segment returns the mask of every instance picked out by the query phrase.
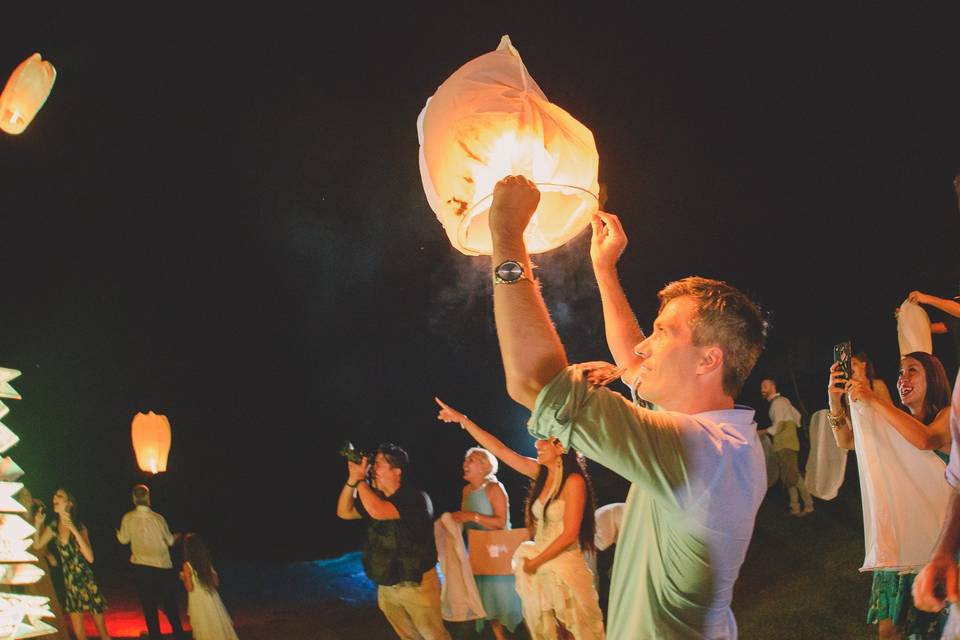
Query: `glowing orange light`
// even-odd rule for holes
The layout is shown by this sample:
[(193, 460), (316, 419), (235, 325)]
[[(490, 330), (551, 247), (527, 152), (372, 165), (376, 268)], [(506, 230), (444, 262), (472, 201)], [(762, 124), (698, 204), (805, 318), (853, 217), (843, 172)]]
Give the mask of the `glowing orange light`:
[(48, 98), (56, 77), (56, 71), (49, 61), (43, 61), (39, 53), (35, 53), (24, 61), (14, 70), (0, 95), (0, 129), (10, 134), (20, 134), (25, 130)]
[(171, 431), (170, 424), (166, 416), (156, 414), (151, 411), (145, 414), (139, 412), (133, 419), (131, 427), (131, 437), (138, 464), (141, 470), (155, 474), (167, 471), (167, 461), (171, 443)]
[(427, 199), (446, 231), (453, 246), (468, 255), (490, 254), (492, 249), (487, 217), (495, 183), (507, 175), (522, 174), (539, 186), (542, 200), (525, 234), (530, 253), (540, 253), (561, 246), (585, 228), (598, 207), (598, 155), (592, 133), (563, 109), (549, 102), (529, 74), (507, 35), (503, 37), (497, 50), (470, 61), (448, 78), (427, 102), (418, 119), (421, 175)]

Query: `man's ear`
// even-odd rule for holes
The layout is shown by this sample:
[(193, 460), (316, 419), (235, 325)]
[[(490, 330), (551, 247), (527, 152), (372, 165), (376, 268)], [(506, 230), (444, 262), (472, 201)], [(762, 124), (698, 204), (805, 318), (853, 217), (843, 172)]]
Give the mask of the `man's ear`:
[(722, 370), (724, 359), (724, 354), (722, 349), (718, 345), (714, 345), (705, 348), (698, 363), (696, 371), (697, 375), (701, 375), (708, 374), (712, 372)]

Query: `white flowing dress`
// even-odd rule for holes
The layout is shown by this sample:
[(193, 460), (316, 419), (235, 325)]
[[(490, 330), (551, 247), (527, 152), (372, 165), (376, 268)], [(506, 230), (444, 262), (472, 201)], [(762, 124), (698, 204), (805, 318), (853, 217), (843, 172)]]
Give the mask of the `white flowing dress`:
[(188, 593), (188, 613), (193, 633), (193, 637), (197, 640), (239, 640), (230, 618), (216, 589), (208, 589), (202, 585), (195, 570), (189, 563), (185, 563), (192, 575), (194, 589)]
[(534, 574), (527, 574), (523, 568), (523, 560), (540, 554), (563, 530), (564, 500), (555, 499), (548, 505), (546, 518), (543, 517), (543, 505), (538, 499), (531, 508), (537, 524), (534, 540), (522, 543), (514, 554), (512, 564), (516, 580), (516, 588), (521, 598), (524, 618), (533, 640), (552, 640), (557, 638), (556, 619), (578, 640), (604, 639), (603, 621), (593, 576), (585, 560), (578, 541), (573, 543), (554, 558), (541, 565)]

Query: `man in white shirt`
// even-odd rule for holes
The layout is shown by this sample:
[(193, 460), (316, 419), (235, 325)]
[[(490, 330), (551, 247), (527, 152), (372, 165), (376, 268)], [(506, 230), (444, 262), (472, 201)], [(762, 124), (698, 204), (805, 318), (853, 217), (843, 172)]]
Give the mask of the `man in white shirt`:
[(180, 621), (176, 593), (176, 575), (173, 569), (169, 549), (180, 537), (171, 533), (164, 517), (150, 509), (150, 490), (146, 485), (138, 484), (133, 487), (132, 498), (135, 508), (124, 515), (120, 527), (116, 533), (119, 543), (131, 545), (131, 562), (138, 593), (151, 640), (161, 640), (158, 610), (158, 604), (162, 604), (163, 610), (177, 638), (187, 638)]
[[(788, 492), (790, 503), (790, 513), (795, 516), (802, 517), (814, 511), (813, 500), (805, 485), (805, 481), (799, 470), (799, 441), (797, 433), (801, 418), (801, 414), (788, 399), (779, 393), (774, 379), (766, 378), (761, 383), (761, 395), (770, 403), (769, 414), (771, 425), (766, 429), (758, 430), (758, 434), (769, 434), (773, 439), (773, 445), (780, 470), (780, 477)], [(801, 497), (804, 505), (802, 512), (799, 505)]]

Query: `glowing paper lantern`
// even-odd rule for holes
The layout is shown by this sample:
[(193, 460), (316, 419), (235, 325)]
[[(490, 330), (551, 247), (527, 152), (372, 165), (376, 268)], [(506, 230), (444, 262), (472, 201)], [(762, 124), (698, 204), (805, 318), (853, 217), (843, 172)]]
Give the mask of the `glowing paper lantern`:
[(39, 53), (35, 53), (20, 64), (12, 73), (0, 97), (0, 129), (10, 134), (20, 134), (25, 130), (48, 98), (56, 77), (56, 69), (47, 61), (43, 61)]
[(537, 184), (541, 192), (540, 204), (524, 235), (531, 254), (543, 252), (564, 244), (586, 227), (598, 207), (598, 155), (592, 133), (563, 109), (549, 102), (528, 72), (508, 36), (503, 36), (498, 49), (466, 63), (442, 84), (421, 112), (417, 122), (420, 145), (420, 169), (427, 200), (445, 229), (453, 246), (468, 255), (490, 254), (492, 249), (487, 216), (495, 183), (507, 175), (522, 174)]
[(22, 133), (30, 123), (48, 98), (56, 77), (56, 69), (47, 61), (43, 61), (39, 53), (35, 53), (20, 64), (12, 73), (0, 97), (0, 129), (14, 135)]
[(170, 424), (166, 416), (156, 414), (151, 411), (146, 414), (138, 413), (133, 419), (131, 429), (131, 437), (138, 464), (141, 470), (153, 473), (165, 472), (167, 468), (167, 461), (171, 443), (171, 431)]

